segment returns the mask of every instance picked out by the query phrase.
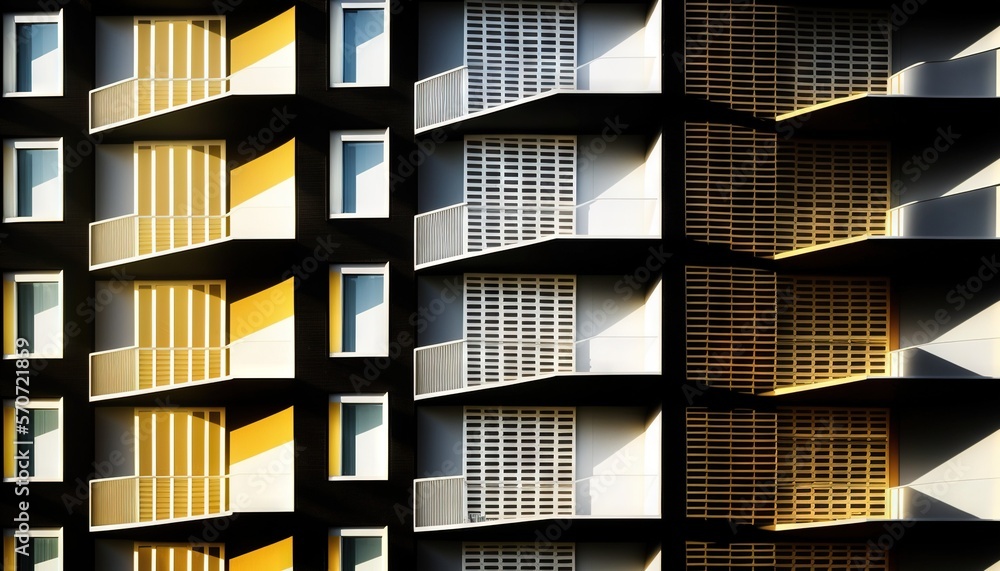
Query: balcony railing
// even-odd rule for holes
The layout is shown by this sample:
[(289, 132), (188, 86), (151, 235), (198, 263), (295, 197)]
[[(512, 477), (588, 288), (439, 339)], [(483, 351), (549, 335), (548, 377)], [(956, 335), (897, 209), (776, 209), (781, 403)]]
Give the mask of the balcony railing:
[(175, 249), (207, 243), (230, 236), (229, 215), (197, 216), (149, 216), (127, 215), (121, 217), (95, 222), (90, 225), (91, 266), (122, 261), (135, 257), (168, 252)]
[(465, 387), (464, 362), (464, 339), (435, 345), (417, 348), (414, 353), (415, 371), (415, 394), (419, 395), (460, 389)]
[(416, 82), (414, 87), (415, 103), (415, 127), (418, 129), (459, 118), (468, 114), (468, 66), (462, 66)]
[[(501, 521), (514, 521), (526, 518), (575, 515), (574, 502), (576, 484), (572, 482), (505, 482), (469, 484), (464, 476), (443, 477), (414, 480), (414, 522), (416, 528), (438, 526), (472, 524)], [(533, 505), (537, 509), (523, 508), (520, 499), (525, 499), (523, 506)], [(477, 498), (491, 498), (486, 502), (477, 502)]]
[(417, 215), (415, 219), (415, 245), (416, 264), (423, 264), (465, 254), (466, 247), (465, 229), (467, 225), (467, 205), (464, 203)]
[(228, 478), (224, 476), (128, 476), (95, 480), (90, 481), (91, 515), (91, 527), (129, 525), (162, 522), (186, 518), (205, 517), (226, 513), (228, 509)]
[(229, 349), (225, 347), (144, 348), (130, 347), (91, 354), (91, 398), (119, 396), (137, 391), (174, 388), (198, 382), (223, 379), (229, 377)]
[(229, 89), (229, 80), (225, 78), (184, 78), (180, 79), (166, 78), (153, 79), (149, 78), (131, 78), (90, 91), (91, 117), (91, 129), (97, 129), (133, 120), (145, 115), (169, 110), (176, 107), (196, 102), (227, 93)]

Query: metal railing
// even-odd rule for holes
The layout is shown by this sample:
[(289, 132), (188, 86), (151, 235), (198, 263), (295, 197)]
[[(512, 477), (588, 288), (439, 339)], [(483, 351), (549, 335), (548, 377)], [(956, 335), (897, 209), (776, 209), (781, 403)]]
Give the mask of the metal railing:
[(465, 387), (464, 365), (464, 340), (459, 340), (418, 348), (414, 350), (415, 394), (419, 395), (460, 389)]
[(149, 216), (129, 215), (90, 223), (90, 239), (91, 265), (119, 262), (139, 256), (167, 252), (177, 248), (203, 244), (228, 237), (230, 233), (229, 215), (186, 215)]
[(466, 249), (465, 229), (467, 222), (467, 205), (463, 203), (417, 215), (414, 220), (415, 248), (415, 261), (417, 265), (440, 260), (464, 254)]
[(466, 521), (464, 510), (464, 476), (443, 477), (419, 479), (414, 481), (414, 527), (423, 527), (460, 524)]
[(136, 119), (145, 115), (166, 111), (172, 108), (228, 93), (230, 81), (226, 78), (130, 78), (90, 91), (91, 119), (91, 129), (97, 129)]
[(123, 395), (140, 390), (165, 389), (202, 381), (222, 379), (229, 377), (229, 347), (189, 347), (149, 348), (129, 347), (91, 354), (91, 398), (115, 395)]
[(462, 66), (416, 82), (414, 86), (415, 116), (415, 128), (419, 130), (428, 126), (459, 118), (468, 114), (468, 66)]
[(91, 512), (91, 527), (163, 522), (177, 519), (217, 515), (228, 512), (228, 476), (127, 476), (126, 477), (92, 480), (90, 484)]

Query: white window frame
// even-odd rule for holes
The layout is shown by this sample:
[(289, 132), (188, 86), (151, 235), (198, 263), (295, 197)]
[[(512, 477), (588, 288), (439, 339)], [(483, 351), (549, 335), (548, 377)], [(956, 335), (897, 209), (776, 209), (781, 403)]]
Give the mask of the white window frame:
[[(389, 3), (384, 0), (331, 0), (329, 9), (330, 13), (330, 86), (334, 88), (351, 87), (389, 87), (391, 50), (390, 39), (390, 16)], [(384, 83), (343, 82), (343, 53), (344, 39), (342, 33), (344, 25), (344, 10), (376, 9), (380, 7), (383, 11), (383, 15), (385, 42)]]
[[(332, 266), (338, 269), (341, 277), (345, 275), (376, 275), (381, 274), (383, 278), (383, 302), (386, 306), (383, 330), (384, 337), (383, 341), (384, 351), (374, 353), (359, 351), (353, 352), (347, 351), (331, 352), (330, 357), (389, 357), (389, 263), (380, 264), (336, 264)], [(340, 304), (342, 318), (344, 313), (343, 300), (343, 281), (340, 283), (340, 299), (335, 301)]]
[[(55, 13), (26, 13), (4, 14), (3, 21), (4, 54), (3, 59), (3, 97), (58, 97), (64, 94), (65, 71), (63, 27), (62, 9)], [(57, 23), (58, 57), (60, 61), (59, 76), (59, 87), (57, 91), (47, 92), (38, 91), (22, 92), (16, 91), (16, 24), (34, 24), (37, 23)]]
[(14, 297), (12, 301), (14, 309), (14, 320), (15, 354), (4, 354), (3, 358), (7, 360), (14, 359), (30, 359), (34, 358), (55, 359), (63, 359), (65, 310), (64, 302), (63, 271), (42, 271), (40, 272), (12, 272), (3, 274), (3, 281), (16, 283), (40, 283), (45, 282), (58, 284), (58, 301), (60, 316), (60, 327), (57, 334), (56, 346), (52, 352), (21, 354), (16, 347), (16, 340), (19, 336), (16, 330), (17, 314), (16, 316), (17, 301), (16, 284), (14, 291)]
[[(57, 464), (59, 473), (58, 477), (46, 477), (32, 476), (24, 479), (29, 482), (62, 482), (64, 469), (65, 437), (65, 432), (63, 398), (56, 399), (29, 399), (28, 403), (20, 406), (26, 409), (57, 409), (59, 426), (59, 447)], [(3, 408), (15, 408), (15, 400), (3, 400)], [(4, 477), (4, 482), (14, 482), (20, 480), (16, 476), (17, 469), (15, 465), (15, 477)], [(16, 452), (17, 446), (13, 449), (4, 453), (7, 454)], [(5, 441), (10, 440), (5, 434)], [(36, 452), (33, 448), (32, 452), (33, 456)], [(16, 433), (13, 440), (17, 441)], [(60, 560), (62, 553), (60, 550)]]
[[(359, 537), (380, 538), (382, 545), (382, 551), (380, 571), (388, 571), (388, 527), (372, 527), (370, 528), (330, 528), (330, 537), (335, 537), (339, 539), (346, 537)], [(343, 569), (343, 550), (341, 541), (341, 548), (339, 551), (341, 555), (340, 569)]]
[(330, 402), (341, 404), (341, 413), (340, 417), (341, 425), (340, 433), (341, 437), (339, 448), (343, 450), (344, 423), (343, 425), (343, 405), (362, 404), (378, 404), (382, 406), (382, 421), (383, 469), (381, 473), (377, 474), (349, 475), (327, 476), (330, 481), (380, 480), (388, 480), (389, 450), (389, 436), (388, 393), (377, 395), (331, 395)]
[[(57, 222), (63, 220), (64, 210), (64, 179), (63, 138), (41, 138), (37, 139), (8, 139), (3, 141), (3, 223), (30, 222)], [(16, 151), (22, 149), (43, 149), (56, 150), (58, 154), (58, 177), (60, 189), (58, 209), (60, 213), (56, 217), (35, 216), (17, 217), (17, 166)]]
[[(339, 218), (389, 218), (390, 171), (389, 166), (389, 130), (379, 130), (331, 131), (330, 150), (331, 157), (330, 166), (330, 186), (329, 215), (330, 219)], [(345, 142), (383, 142), (383, 174), (382, 178), (383, 186), (379, 191), (384, 192), (384, 201), (383, 206), (377, 213), (343, 213), (343, 193), (344, 163), (343, 150)]]

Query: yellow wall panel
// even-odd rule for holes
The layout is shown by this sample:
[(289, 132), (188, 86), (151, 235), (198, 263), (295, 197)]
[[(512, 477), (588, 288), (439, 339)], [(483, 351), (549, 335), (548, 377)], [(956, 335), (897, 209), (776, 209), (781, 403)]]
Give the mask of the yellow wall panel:
[(262, 330), (294, 315), (294, 277), (258, 293), (232, 303), (230, 307), (230, 341), (233, 342), (246, 336)]
[(232, 431), (230, 437), (230, 465), (234, 464), (252, 457), (294, 440), (294, 406), (238, 429)]
[(295, 140), (293, 139), (274, 150), (232, 170), (231, 175), (231, 209), (282, 182), (293, 178), (295, 173)]
[(293, 567), (293, 539), (291, 537), (265, 547), (234, 558), (230, 562), (229, 567), (230, 571), (283, 571)]
[(329, 476), (340, 476), (342, 468), (341, 463), (341, 403), (331, 402), (329, 405), (329, 448), (328, 452), (329, 464)]
[(295, 41), (295, 7), (232, 39), (230, 45), (231, 52), (230, 73), (235, 73), (274, 53)]
[(3, 333), (3, 352), (7, 355), (11, 355), (16, 353), (16, 335), (15, 282), (12, 280), (3, 280), (3, 310), (4, 314)]
[(330, 353), (336, 353), (342, 351), (342, 323), (343, 319), (342, 315), (341, 298), (341, 273), (332, 268), (329, 279), (329, 297), (330, 319), (329, 327), (330, 329)]
[(328, 558), (329, 562), (328, 567), (328, 571), (341, 571), (340, 536), (330, 536), (328, 542)]

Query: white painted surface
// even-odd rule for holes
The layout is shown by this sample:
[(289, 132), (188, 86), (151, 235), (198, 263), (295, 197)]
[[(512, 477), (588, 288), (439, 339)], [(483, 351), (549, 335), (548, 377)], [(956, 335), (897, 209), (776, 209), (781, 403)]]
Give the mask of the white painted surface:
[(577, 515), (602, 516), (625, 516), (646, 514), (646, 495), (659, 486), (656, 474), (647, 474), (645, 461), (646, 417), (644, 409), (637, 407), (577, 407), (577, 448), (576, 452), (577, 504)]
[(644, 499), (643, 514), (656, 514), (660, 513), (662, 474), (662, 407), (659, 407), (651, 418), (647, 420), (644, 435), (643, 474), (657, 476), (657, 486), (648, 489)]
[(134, 18), (130, 16), (124, 17), (103, 16), (95, 18), (95, 86), (100, 87), (131, 78), (135, 76), (134, 33)]
[(580, 4), (578, 15), (578, 68), (577, 87), (583, 90), (616, 91), (642, 91), (654, 89), (652, 74), (656, 59), (647, 56), (645, 36), (646, 13), (642, 4), (588, 4)]
[(296, 43), (293, 42), (230, 76), (230, 92), (234, 94), (254, 95), (267, 94), (295, 94), (296, 86)]
[(134, 153), (132, 144), (102, 144), (96, 146), (95, 161), (95, 220), (102, 220), (136, 213), (134, 171)]
[(294, 511), (295, 500), (294, 489), (294, 442), (289, 442), (230, 466), (230, 506), (233, 511), (252, 512), (287, 512)]
[(286, 180), (238, 205), (232, 209), (230, 216), (230, 226), (231, 236), (236, 239), (294, 239), (296, 230), (295, 213), (295, 176)]
[(576, 307), (577, 347), (576, 372), (648, 372), (647, 364), (655, 361), (658, 367), (659, 359), (655, 354), (659, 349), (659, 339), (647, 337), (645, 297), (642, 292), (624, 288), (619, 276), (578, 276)]
[[(662, 290), (662, 279), (656, 281), (653, 287), (646, 296), (644, 308), (644, 334), (647, 341), (647, 348), (645, 352), (645, 363), (644, 370), (648, 372), (660, 372), (662, 368), (662, 321), (663, 313)], [(649, 347), (648, 343), (652, 343), (652, 347)]]
[(96, 281), (95, 286), (95, 300), (100, 300), (101, 310), (94, 313), (95, 329), (95, 351), (97, 352), (136, 345), (134, 288), (132, 282), (112, 281)]
[(647, 197), (645, 157), (647, 151), (640, 136), (619, 136), (609, 130), (607, 137), (598, 136), (580, 139), (578, 150), (577, 234), (596, 236), (633, 236), (644, 233), (644, 229), (649, 228), (650, 214), (656, 202), (655, 197)]
[(234, 341), (230, 346), (231, 372), (232, 376), (238, 378), (294, 378), (295, 366), (295, 354), (294, 315), (270, 326)]
[(661, 558), (661, 550), (658, 549), (655, 553), (647, 562), (645, 569), (645, 571), (661, 571), (662, 567)]
[(662, 236), (662, 223), (661, 219), (662, 203), (662, 132), (656, 138), (646, 156), (645, 165), (644, 182), (645, 186), (643, 196), (647, 199), (655, 199), (645, 203), (647, 217), (643, 226), (649, 236)]

